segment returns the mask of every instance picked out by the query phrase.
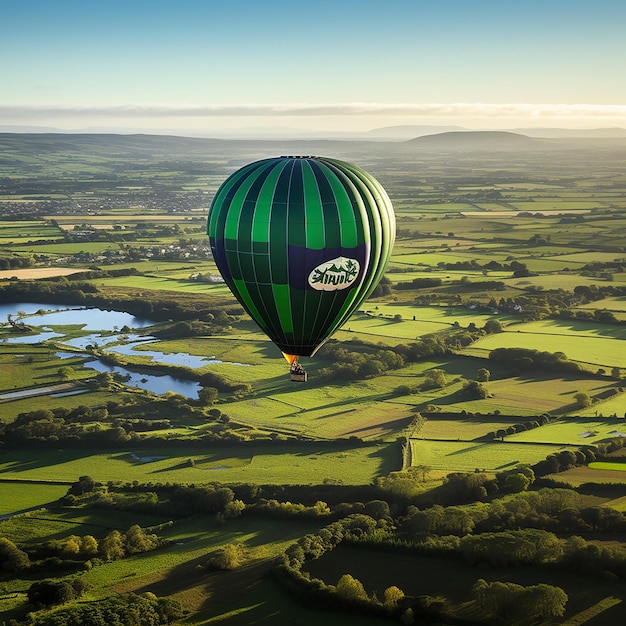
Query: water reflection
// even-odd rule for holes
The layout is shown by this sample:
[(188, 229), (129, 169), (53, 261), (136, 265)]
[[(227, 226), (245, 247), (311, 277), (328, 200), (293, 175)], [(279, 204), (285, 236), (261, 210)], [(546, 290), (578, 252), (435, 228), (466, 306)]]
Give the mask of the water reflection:
[(233, 362), (225, 362), (214, 357), (215, 356), (208, 357), (193, 355), (186, 353), (166, 353), (158, 351), (144, 350), (135, 350), (135, 347), (140, 344), (153, 343), (150, 341), (141, 341), (143, 342), (130, 343), (122, 345), (113, 346), (107, 350), (109, 351), (128, 356), (145, 356), (150, 357), (152, 362), (174, 365), (186, 366), (192, 368), (200, 368), (210, 364), (222, 364), (226, 363), (230, 365), (243, 366), (250, 366), (248, 364)]
[[(29, 303), (0, 304), (0, 318), (10, 316), (16, 317), (21, 312), (34, 315), (25, 317), (24, 321), (28, 326), (43, 326), (43, 333), (6, 337), (3, 342), (10, 343), (33, 344), (52, 339), (64, 338), (63, 334), (49, 328), (67, 325), (82, 325), (84, 330), (99, 331), (80, 337), (68, 339), (61, 343), (82, 352), (60, 352), (55, 355), (61, 358), (85, 356), (89, 346), (96, 346), (106, 351), (128, 356), (148, 356), (152, 362), (170, 365), (184, 366), (195, 369), (208, 365), (226, 363), (212, 356), (208, 357), (192, 355), (187, 353), (166, 353), (155, 350), (134, 350), (138, 346), (159, 342), (154, 336), (134, 333), (117, 333), (120, 328), (144, 328), (154, 324), (149, 320), (138, 318), (128, 313), (94, 308), (69, 309), (63, 305), (45, 305)], [(197, 382), (180, 379), (167, 375), (159, 375), (133, 372), (125, 367), (108, 365), (89, 354), (89, 360), (85, 362), (84, 366), (99, 372), (106, 372), (124, 377), (128, 386), (140, 388), (159, 395), (171, 391), (196, 400), (201, 385)], [(238, 363), (227, 363), (231, 365), (246, 366), (250, 364)], [(44, 315), (36, 313), (42, 311), (54, 311)]]
[(85, 363), (85, 367), (93, 369), (99, 372), (108, 372), (112, 374), (118, 374), (125, 377), (124, 385), (144, 389), (156, 394), (163, 394), (171, 391), (192, 399), (198, 399), (198, 392), (202, 386), (197, 382), (174, 378), (168, 375), (157, 375), (133, 372), (120, 366), (114, 366), (105, 364), (97, 360), (93, 360)]
[(152, 336), (145, 336), (134, 334), (110, 335), (103, 335), (99, 333), (93, 333), (85, 336), (69, 339), (62, 342), (65, 345), (81, 350), (85, 350), (90, 346), (95, 346), (99, 348), (105, 347), (110, 344), (121, 341), (134, 342), (134, 345), (138, 345), (141, 342), (149, 342), (157, 340)]
[[(124, 384), (128, 386), (143, 389), (159, 395), (166, 393), (170, 391), (192, 399), (198, 399), (198, 391), (202, 388), (198, 382), (178, 379), (168, 375), (158, 375), (134, 372), (124, 367), (105, 364), (97, 359), (92, 359), (84, 362), (84, 367), (94, 370), (101, 373), (105, 372), (120, 376), (124, 378)], [(73, 352), (57, 352), (56, 356), (62, 358), (74, 358), (78, 355)]]
[(5, 303), (0, 305), (0, 321), (7, 319), (7, 316), (17, 316), (19, 312), (23, 312), (28, 315), (37, 313), (41, 310), (46, 311), (54, 311), (67, 310), (69, 305), (42, 304), (32, 303)]
[(65, 335), (51, 331), (41, 333), (24, 335), (1, 339), (3, 343), (30, 344), (34, 344), (51, 339), (63, 337)]
[(108, 330), (117, 327), (140, 328), (151, 326), (154, 322), (136, 317), (129, 313), (118, 311), (110, 311), (96, 308), (62, 310), (42, 315), (29, 316), (22, 321), (31, 326), (48, 325), (83, 325), (84, 330)]

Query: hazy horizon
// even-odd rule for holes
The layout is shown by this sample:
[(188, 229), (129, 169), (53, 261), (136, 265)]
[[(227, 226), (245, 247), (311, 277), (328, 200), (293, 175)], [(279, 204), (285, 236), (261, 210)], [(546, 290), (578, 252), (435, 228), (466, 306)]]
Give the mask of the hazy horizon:
[(50, 127), (65, 132), (146, 132), (201, 135), (238, 134), (254, 128), (256, 134), (287, 128), (299, 133), (360, 133), (383, 127), (405, 125), (460, 126), (468, 130), (510, 130), (518, 128), (589, 129), (626, 126), (626, 89), (619, 77), (626, 47), (622, 31), (626, 6), (616, 0), (503, 3), (492, 0), (425, 2), (346, 0), (340, 3), (322, 0), (312, 6), (272, 0), (261, 4), (245, 0), (232, 4), (210, 0), (151, 3), (146, 1), (94, 3), (33, 0), (2, 7), (6, 26), (0, 49), (11, 62), (0, 66), (3, 93), (0, 99), (0, 126)]

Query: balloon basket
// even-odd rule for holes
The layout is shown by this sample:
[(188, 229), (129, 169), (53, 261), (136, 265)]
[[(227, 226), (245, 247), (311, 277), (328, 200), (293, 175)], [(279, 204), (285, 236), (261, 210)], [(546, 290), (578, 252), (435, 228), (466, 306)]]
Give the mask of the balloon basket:
[(306, 372), (302, 366), (298, 362), (298, 357), (294, 356), (291, 361), (290, 374), (290, 380), (293, 382), (307, 382), (308, 377)]

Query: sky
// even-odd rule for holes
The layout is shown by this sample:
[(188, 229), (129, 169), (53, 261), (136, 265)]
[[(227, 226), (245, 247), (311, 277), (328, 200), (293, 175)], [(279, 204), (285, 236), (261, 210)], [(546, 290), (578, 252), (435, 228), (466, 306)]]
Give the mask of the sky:
[(67, 131), (161, 132), (218, 136), (236, 131), (278, 133), (291, 129), (309, 133), (356, 132), (394, 125), (455, 125), (475, 129), (626, 127), (626, 35), (626, 3), (621, 0), (247, 0), (0, 0), (0, 129), (9, 126), (52, 127)]

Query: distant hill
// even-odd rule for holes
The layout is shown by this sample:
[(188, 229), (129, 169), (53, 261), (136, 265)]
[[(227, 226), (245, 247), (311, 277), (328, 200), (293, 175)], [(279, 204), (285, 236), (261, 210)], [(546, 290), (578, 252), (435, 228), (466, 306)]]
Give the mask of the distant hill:
[(467, 130), (459, 126), (418, 125), (396, 125), (394, 126), (388, 126), (374, 129), (362, 134), (363, 138), (382, 140), (406, 140), (418, 137), (455, 131), (462, 131)]
[(609, 138), (626, 138), (626, 129), (617, 127), (610, 128), (580, 129), (546, 128), (531, 128), (511, 129), (516, 133), (520, 133), (530, 137), (551, 138), (598, 138), (602, 139)]
[(456, 131), (418, 137), (404, 143), (429, 149), (462, 150), (498, 150), (531, 149), (543, 147), (548, 141), (529, 137), (521, 134), (505, 131), (464, 131), (460, 132)]
[(278, 156), (283, 154), (324, 155), (346, 158), (356, 153), (369, 154), (374, 146), (379, 153), (386, 145), (394, 146), (398, 143), (332, 140), (295, 140), (277, 139), (272, 141), (256, 139), (240, 140), (209, 138), (199, 138), (164, 135), (130, 134), (67, 133), (0, 133), (0, 158), (13, 154), (40, 157), (54, 153), (55, 158), (75, 154), (79, 155), (127, 158), (150, 158), (164, 161), (179, 160), (203, 160), (209, 155), (219, 154), (243, 163), (254, 159)]
[(419, 151), (436, 153), (448, 151), (486, 153), (490, 152), (588, 150), (626, 150), (626, 138), (534, 138), (508, 131), (451, 131), (417, 137), (407, 141), (375, 139), (364, 140), (318, 139), (228, 139), (187, 137), (170, 135), (82, 133), (0, 133), (0, 158), (12, 162), (23, 157), (50, 161), (49, 156), (54, 155), (54, 161), (59, 163), (64, 159), (71, 161), (77, 156), (128, 159), (150, 159), (162, 162), (181, 161), (203, 161), (216, 154), (226, 157), (229, 163), (227, 169), (241, 165), (256, 159), (286, 155), (325, 155), (357, 163), (367, 161), (372, 155), (396, 158), (404, 154)]

